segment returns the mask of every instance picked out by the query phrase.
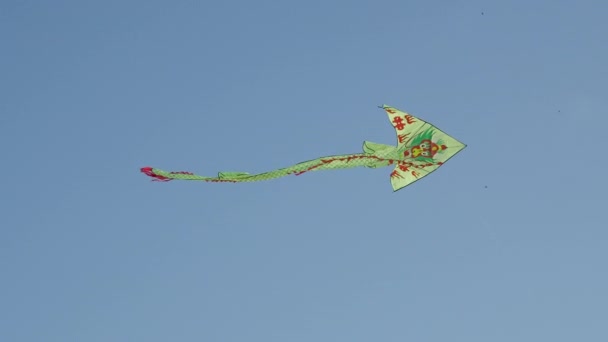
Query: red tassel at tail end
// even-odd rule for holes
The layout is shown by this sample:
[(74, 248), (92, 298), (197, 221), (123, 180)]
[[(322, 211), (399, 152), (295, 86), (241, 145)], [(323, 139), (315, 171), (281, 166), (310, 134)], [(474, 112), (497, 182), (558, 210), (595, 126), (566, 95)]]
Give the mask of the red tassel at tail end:
[(159, 181), (166, 182), (171, 180), (171, 179), (161, 175), (155, 174), (152, 167), (144, 167), (140, 169), (140, 171), (150, 177), (155, 178), (151, 180), (154, 181)]

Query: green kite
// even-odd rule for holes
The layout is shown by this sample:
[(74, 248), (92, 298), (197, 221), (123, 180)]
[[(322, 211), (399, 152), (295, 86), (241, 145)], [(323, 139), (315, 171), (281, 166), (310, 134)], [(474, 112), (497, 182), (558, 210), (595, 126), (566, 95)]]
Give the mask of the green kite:
[(381, 108), (385, 110), (391, 123), (395, 129), (397, 136), (397, 146), (392, 146), (365, 141), (363, 145), (363, 153), (330, 156), (304, 162), (289, 167), (258, 174), (251, 174), (244, 172), (220, 172), (217, 177), (209, 177), (196, 175), (190, 172), (168, 172), (150, 167), (142, 167), (140, 171), (157, 181), (184, 180), (190, 180), (210, 182), (228, 182), (232, 183), (262, 181), (290, 175), (300, 175), (310, 171), (364, 167), (376, 168), (394, 165), (394, 170), (389, 174), (393, 190), (396, 191), (426, 176), (436, 170), (449, 159), (467, 146), (448, 135), (433, 125), (409, 114), (384, 104)]

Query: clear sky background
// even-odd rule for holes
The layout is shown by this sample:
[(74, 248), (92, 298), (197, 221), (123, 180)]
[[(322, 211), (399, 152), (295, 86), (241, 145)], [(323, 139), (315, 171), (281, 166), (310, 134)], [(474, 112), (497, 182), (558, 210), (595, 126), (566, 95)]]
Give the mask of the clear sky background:
[[(0, 341), (39, 341), (219, 341), (226, 342), (493, 341), (608, 341), (608, 237), (605, 127), (608, 103), (608, 1), (327, 1), (29, 1), (0, 0), (0, 268)], [(219, 171), (262, 172), (326, 155), (360, 152), (363, 140), (395, 145), (395, 133), (379, 105), (387, 103), (433, 123), (469, 146), (435, 173), (394, 194), (388, 181), (391, 168), (326, 171), (253, 184), (155, 183), (138, 171), (144, 166), (214, 175)]]

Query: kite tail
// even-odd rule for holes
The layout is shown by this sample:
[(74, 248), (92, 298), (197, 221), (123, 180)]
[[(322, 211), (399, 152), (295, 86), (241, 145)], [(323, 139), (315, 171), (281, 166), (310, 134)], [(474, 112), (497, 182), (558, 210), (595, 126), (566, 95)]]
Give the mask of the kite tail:
[(228, 182), (232, 183), (262, 181), (292, 175), (300, 175), (312, 171), (335, 169), (341, 169), (359, 167), (374, 167), (387, 166), (393, 163), (393, 160), (385, 159), (372, 154), (364, 153), (362, 154), (354, 154), (324, 157), (309, 161), (304, 162), (288, 167), (254, 175), (244, 172), (220, 172), (217, 177), (209, 177), (197, 175), (190, 172), (181, 171), (177, 172), (168, 172), (158, 169), (150, 167), (144, 167), (140, 169), (142, 173), (153, 178), (153, 181), (160, 181), (165, 182), (173, 180), (193, 180), (209, 182)]
[[(181, 171), (177, 172), (168, 172), (147, 166), (140, 169), (141, 172), (152, 178), (152, 181), (157, 181), (166, 182), (175, 179), (189, 179), (204, 180), (204, 178), (211, 178), (207, 177), (197, 176), (190, 172)], [(188, 176), (190, 178), (184, 178)]]

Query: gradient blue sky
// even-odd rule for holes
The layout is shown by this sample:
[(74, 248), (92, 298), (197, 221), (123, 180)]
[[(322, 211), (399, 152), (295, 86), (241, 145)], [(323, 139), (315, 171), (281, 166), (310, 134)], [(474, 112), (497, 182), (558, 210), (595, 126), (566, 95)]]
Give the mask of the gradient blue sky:
[[(202, 341), (249, 342), (424, 341), (435, 342), (608, 341), (608, 238), (605, 128), (608, 103), (607, 1), (158, 1), (1, 1), (0, 6), (0, 151), (3, 173), (0, 184), (0, 341), (40, 341)], [(261, 172), (325, 155), (359, 152), (364, 139), (394, 145), (396, 136), (383, 111), (375, 107), (387, 103), (432, 122), (469, 146), (433, 175), (393, 194), (387, 168), (319, 172), (254, 184), (153, 183), (138, 171), (143, 165), (210, 175), (226, 170)]]

